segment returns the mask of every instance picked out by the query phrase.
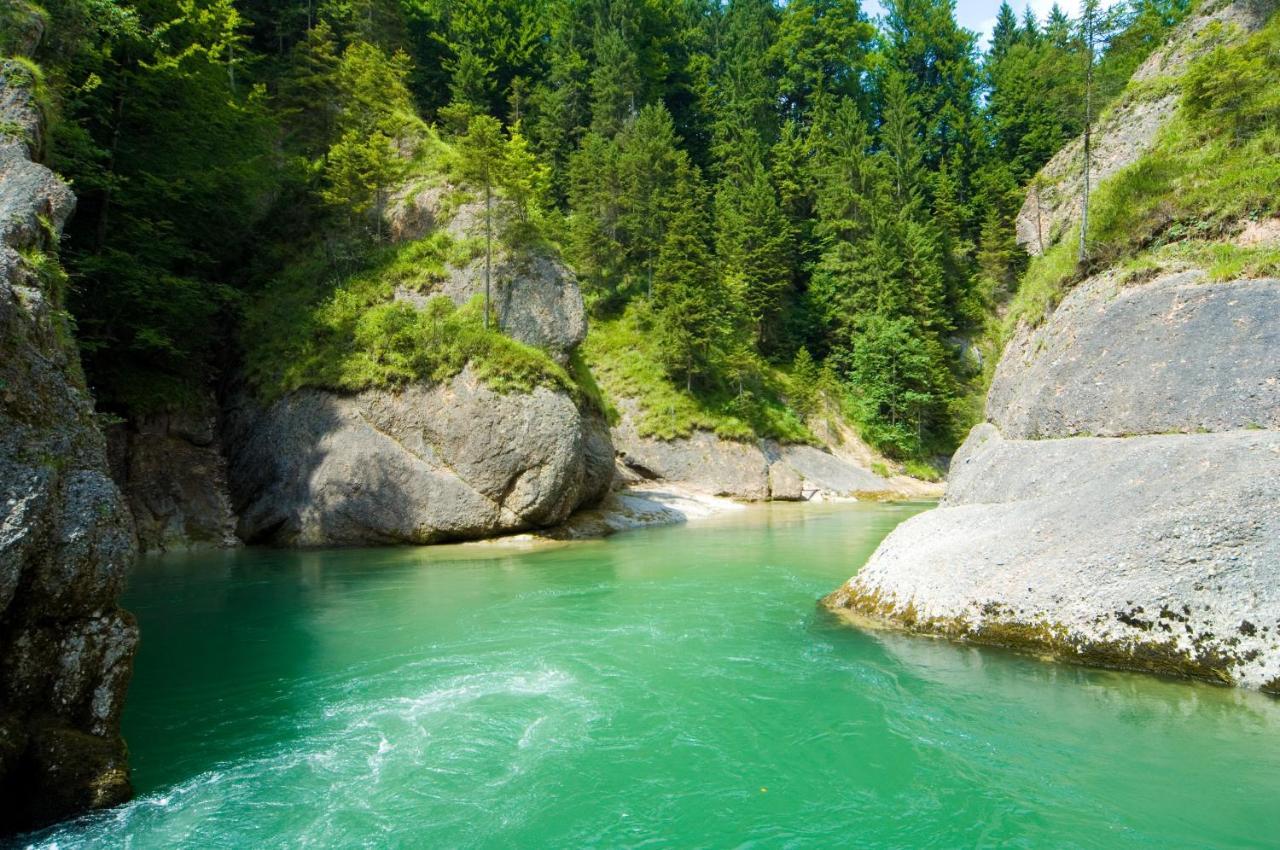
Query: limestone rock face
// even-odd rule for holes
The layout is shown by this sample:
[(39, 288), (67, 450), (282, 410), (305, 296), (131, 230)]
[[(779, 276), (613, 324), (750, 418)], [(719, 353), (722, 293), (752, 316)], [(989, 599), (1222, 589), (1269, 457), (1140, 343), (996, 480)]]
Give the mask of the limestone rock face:
[(0, 800), (0, 834), (45, 823), (86, 809), (116, 804), (131, 794), (119, 718), (137, 637), (133, 620), (115, 602), (136, 550), (131, 516), (107, 471), (106, 452), (63, 310), (63, 285), (48, 259), (75, 201), (70, 189), (31, 157), (40, 147), (41, 122), (21, 67), (0, 63), (0, 127), (17, 128), (20, 138), (0, 132)]
[(1083, 435), (1115, 436), (1182, 431), (1218, 431), (1262, 427), (1280, 429), (1280, 279), (1209, 283), (1199, 270), (1164, 277), (1140, 286), (1123, 287), (1110, 275), (1099, 276), (1075, 288), (1055, 311), (1053, 320), (1033, 330), (1021, 329), (998, 365), (987, 403), (987, 416), (1007, 437), (1029, 439)]
[(782, 445), (770, 440), (735, 441), (723, 439), (708, 431), (697, 431), (687, 437), (665, 440), (640, 435), (635, 425), (637, 414), (635, 403), (625, 399), (620, 402), (621, 420), (613, 429), (613, 441), (622, 465), (642, 479), (680, 484), (700, 493), (748, 501), (795, 500), (823, 497), (906, 497), (935, 494), (917, 492), (912, 479), (890, 480), (873, 473), (867, 466), (814, 445)]
[(228, 412), (229, 473), (242, 540), (302, 546), (434, 542), (477, 538), (560, 523), (577, 507), (598, 501), (611, 485), (613, 466), (607, 427), (593, 415), (584, 414), (566, 394), (541, 387), (530, 394), (501, 394), (489, 388), (468, 368), (449, 382), (434, 386), (412, 385), (399, 392), (378, 390), (346, 397), (313, 389), (295, 393), (264, 410), (244, 398)]
[(1183, 273), (1122, 290), (1107, 276), (1081, 284), (1039, 330), (1022, 329), (1005, 351), (987, 404), (990, 422), (975, 427), (953, 461), (946, 497), (938, 509), (913, 517), (889, 535), (859, 574), (826, 600), (830, 607), (909, 629), (1030, 649), (1085, 663), (1183, 675), (1280, 692), (1280, 280), (1242, 280), (1215, 285)]
[[(527, 344), (546, 349), (558, 362), (565, 363), (573, 350), (585, 340), (587, 331), (586, 312), (576, 278), (572, 271), (557, 258), (538, 251), (519, 251), (503, 250), (495, 254), (491, 275), (491, 300), (499, 326), (510, 336)], [(460, 270), (454, 271), (441, 290), (459, 305), (484, 292), (484, 259), (482, 255)]]
[[(494, 250), (490, 272), (490, 299), (500, 327), (512, 338), (547, 351), (562, 364), (587, 336), (586, 310), (575, 275), (558, 257), (537, 246), (512, 246), (504, 235), (512, 212), (501, 202), (495, 201), (493, 214), (495, 231)], [(421, 304), (434, 295), (446, 295), (459, 306), (485, 291), (485, 208), (482, 201), (469, 200), (447, 213), (443, 211), (450, 188), (436, 186), (398, 192), (388, 210), (393, 238), (399, 241), (420, 238), (439, 228), (450, 235), (455, 242), (476, 246), (469, 260), (460, 267), (449, 266), (447, 278), (433, 292), (399, 292), (400, 299)]]
[(134, 517), (140, 546), (145, 551), (166, 551), (239, 546), (228, 491), (226, 464), (219, 442), (216, 403), (210, 394), (200, 410), (143, 416), (112, 428), (107, 435), (112, 476), (124, 493)]
[(708, 432), (699, 431), (686, 438), (663, 440), (640, 436), (627, 418), (614, 432), (614, 443), (622, 463), (645, 479), (679, 482), (689, 484), (712, 495), (756, 501), (769, 499), (769, 461), (756, 443), (723, 440)]
[[(1236, 38), (1253, 31), (1266, 22), (1266, 6), (1242, 0), (1213, 0), (1204, 3), (1172, 34), (1165, 45), (1155, 50), (1134, 74), (1129, 89), (1099, 117), (1091, 135), (1091, 185), (1096, 187), (1101, 181), (1137, 161), (1154, 143), (1159, 132), (1174, 116), (1180, 99), (1167, 83), (1180, 77), (1194, 60), (1227, 38)], [(1046, 164), (1029, 189), (1015, 222), (1017, 242), (1030, 254), (1039, 255), (1070, 232), (1080, 219), (1080, 202), (1083, 179), (1083, 140), (1080, 136), (1059, 150)]]

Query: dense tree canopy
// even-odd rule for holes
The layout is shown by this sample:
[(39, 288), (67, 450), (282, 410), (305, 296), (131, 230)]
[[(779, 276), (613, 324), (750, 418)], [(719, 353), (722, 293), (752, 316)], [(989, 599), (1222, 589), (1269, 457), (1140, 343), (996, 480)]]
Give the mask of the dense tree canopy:
[[(1027, 179), (1082, 126), (1085, 59), (1077, 29), (1056, 6), (1044, 21), (1002, 3), (988, 49), (956, 22), (952, 0), (889, 0), (875, 21), (853, 0), (137, 0), (54, 0), (46, 5), (52, 25), (41, 56), (59, 100), (51, 148), (54, 164), (73, 180), (81, 202), (65, 254), (77, 290), (75, 310), (91, 379), (106, 407), (136, 411), (172, 405), (207, 378), (241, 293), (288, 259), (293, 245), (322, 232), (334, 267), (351, 253), (334, 233), (375, 243), (383, 238), (381, 207), (429, 137), (457, 147), (464, 179), (479, 180), (515, 204), (519, 226), (559, 245), (580, 276), (592, 311), (607, 318), (637, 306), (664, 351), (661, 366), (690, 392), (718, 391), (747, 396), (768, 364), (802, 363), (805, 375), (830, 375), (852, 399), (868, 435), (892, 454), (918, 456), (954, 440), (952, 408), (964, 378), (955, 341), (979, 332), (991, 287), (1010, 286), (1020, 268), (1010, 226)], [(1093, 68), (1100, 98), (1110, 97), (1186, 8), (1186, 0), (1132, 0), (1106, 14), (1104, 48)]]

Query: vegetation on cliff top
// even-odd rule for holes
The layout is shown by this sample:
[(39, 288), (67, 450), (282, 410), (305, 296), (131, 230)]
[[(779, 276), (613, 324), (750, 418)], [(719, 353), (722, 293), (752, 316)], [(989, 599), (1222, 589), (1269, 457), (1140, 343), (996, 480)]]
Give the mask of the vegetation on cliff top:
[(1213, 49), (1193, 63), (1179, 82), (1180, 102), (1178, 114), (1161, 131), (1149, 153), (1100, 185), (1091, 209), (1085, 263), (1078, 262), (1076, 238), (1065, 237), (1031, 265), (1011, 305), (1003, 330), (1006, 335), (1021, 321), (1039, 322), (1074, 283), (1093, 273), (1117, 266), (1137, 280), (1159, 268), (1199, 267), (1216, 279), (1280, 275), (1280, 248), (1274, 244), (1240, 245), (1231, 240), (1246, 224), (1280, 215), (1280, 89), (1274, 81), (1280, 77), (1280, 14), (1273, 14), (1267, 25), (1253, 35)]
[(530, 391), (539, 384), (577, 392), (575, 381), (545, 353), (483, 326), (483, 306), (477, 298), (459, 308), (445, 295), (429, 296), (421, 309), (395, 295), (427, 291), (447, 274), (446, 264), (470, 258), (471, 246), (459, 245), (441, 230), (427, 238), (377, 249), (359, 261), (361, 269), (335, 283), (325, 278), (331, 265), (319, 252), (292, 262), (245, 311), (246, 374), (269, 400), (305, 386), (351, 391), (405, 384), (417, 380), (444, 381), (454, 376), (470, 363), (482, 379), (499, 391)]

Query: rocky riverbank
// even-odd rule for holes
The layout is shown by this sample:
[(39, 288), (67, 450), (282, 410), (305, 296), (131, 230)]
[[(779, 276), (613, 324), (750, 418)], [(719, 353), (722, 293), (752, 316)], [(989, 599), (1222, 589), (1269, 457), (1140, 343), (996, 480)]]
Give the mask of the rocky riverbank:
[(912, 518), (889, 536), (861, 572), (825, 600), (832, 609), (915, 631), (1028, 649), (1068, 660), (1187, 676), (1280, 692), (1280, 357), (1280, 279), (1208, 283), (1198, 271), (1125, 287), (1111, 274), (1078, 286), (1041, 328), (1023, 328), (1006, 349), (988, 399), (986, 423), (975, 428), (953, 461), (947, 495), (939, 509)]

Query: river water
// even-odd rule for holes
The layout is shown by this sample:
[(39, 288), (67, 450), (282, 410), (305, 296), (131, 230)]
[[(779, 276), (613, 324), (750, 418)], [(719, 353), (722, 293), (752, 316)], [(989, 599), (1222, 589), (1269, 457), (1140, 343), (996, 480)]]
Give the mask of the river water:
[(422, 847), (426, 848), (1275, 847), (1280, 840), (1280, 701), (1253, 693), (1051, 664), (1005, 652), (848, 628), (814, 604), (857, 569), (887, 532), (923, 505), (761, 506), (689, 526), (639, 531), (598, 542), (523, 547), (509, 544), (306, 552), (263, 550), (147, 559), (135, 571), (125, 601), (144, 631), (125, 719), (138, 800), (26, 839), (35, 846), (161, 848)]

